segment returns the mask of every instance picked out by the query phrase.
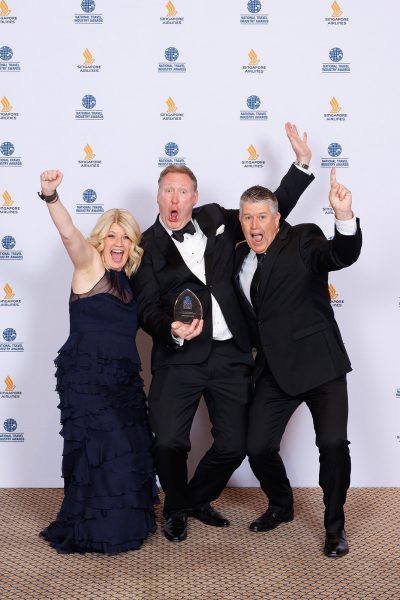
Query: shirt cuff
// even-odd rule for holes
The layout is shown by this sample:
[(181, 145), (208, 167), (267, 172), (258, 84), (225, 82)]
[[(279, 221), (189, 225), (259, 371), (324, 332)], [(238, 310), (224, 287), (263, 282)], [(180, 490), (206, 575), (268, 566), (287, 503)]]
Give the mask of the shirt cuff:
[(184, 342), (184, 339), (179, 337), (176, 337), (171, 333), (172, 338), (177, 345), (182, 346)]
[(355, 235), (357, 228), (356, 218), (354, 215), (353, 218), (348, 220), (339, 220), (335, 218), (335, 225), (338, 232), (343, 235)]
[(311, 171), (304, 168), (295, 163), (293, 163), (296, 168), (304, 173), (308, 175), (310, 175), (312, 174)]

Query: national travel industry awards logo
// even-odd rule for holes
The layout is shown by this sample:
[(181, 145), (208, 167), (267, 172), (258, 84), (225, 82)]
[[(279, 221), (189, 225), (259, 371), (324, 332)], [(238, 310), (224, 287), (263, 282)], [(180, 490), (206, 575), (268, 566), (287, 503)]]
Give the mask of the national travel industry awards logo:
[(95, 0), (82, 0), (80, 3), (81, 13), (76, 13), (74, 20), (75, 24), (103, 24), (103, 16), (101, 13), (95, 12), (96, 6)]
[(176, 165), (181, 166), (186, 164), (184, 157), (179, 156), (179, 147), (177, 143), (173, 141), (166, 143), (164, 150), (164, 156), (159, 157), (158, 162), (158, 166), (162, 168), (171, 165)]
[(20, 210), (20, 206), (17, 206), (16, 202), (15, 202), (10, 194), (6, 189), (2, 194), (1, 199), (2, 203), (0, 205), (0, 214), (18, 214)]
[(164, 120), (177, 121), (181, 121), (184, 116), (184, 112), (178, 112), (178, 108), (170, 95), (165, 101), (166, 106), (167, 108), (166, 112), (161, 112), (160, 117)]
[(259, 57), (253, 49), (251, 49), (248, 54), (249, 61), (247, 65), (242, 65), (242, 71), (247, 74), (262, 74), (266, 71), (266, 66), (260, 64), (261, 61)]
[(342, 156), (342, 147), (340, 143), (336, 142), (331, 142), (327, 149), (328, 153), (328, 157), (323, 157), (321, 160), (321, 168), (330, 168), (334, 167), (339, 168), (349, 168), (349, 159)]
[(247, 0), (246, 5), (247, 13), (242, 13), (240, 17), (240, 23), (243, 25), (267, 25), (269, 21), (268, 14), (262, 13), (262, 2), (259, 0)]
[(5, 235), (1, 240), (0, 256), (0, 260), (23, 260), (22, 250), (15, 250), (16, 244), (16, 239), (10, 235)]
[(95, 62), (95, 58), (89, 49), (85, 47), (85, 49), (82, 53), (83, 59), (83, 63), (77, 65), (77, 69), (81, 72), (85, 72), (96, 73), (100, 72), (102, 65)]
[(17, 17), (12, 15), (12, 11), (9, 7), (9, 3), (6, 2), (6, 0), (0, 0), (0, 25), (3, 24), (15, 24), (17, 20)]
[(169, 0), (165, 5), (167, 12), (166, 16), (160, 18), (160, 22), (164, 25), (180, 25), (184, 22), (184, 18), (177, 16), (178, 12), (175, 6), (171, 0)]
[(4, 296), (0, 300), (0, 307), (19, 307), (21, 303), (20, 299), (15, 298), (15, 294), (13, 289), (12, 288), (9, 283), (6, 283), (3, 288)]
[(179, 57), (179, 52), (177, 48), (172, 46), (165, 49), (164, 53), (165, 61), (160, 61), (158, 65), (158, 73), (186, 73), (186, 63), (178, 61)]
[(76, 111), (75, 116), (75, 120), (103, 120), (103, 110), (98, 108), (95, 109), (97, 102), (95, 96), (90, 94), (86, 94), (81, 100), (81, 104), (85, 110), (80, 109)]
[(18, 112), (14, 112), (12, 111), (13, 107), (10, 102), (8, 98), (4, 95), (0, 102), (1, 107), (0, 112), (0, 120), (15, 120), (19, 117), (19, 113)]
[(14, 53), (11, 47), (7, 46), (0, 46), (0, 72), (21, 72), (21, 65), (19, 61), (12, 60), (14, 57)]
[(268, 118), (267, 112), (264, 110), (259, 110), (261, 106), (261, 99), (256, 95), (252, 95), (247, 98), (246, 104), (248, 110), (241, 110), (240, 115), (240, 121), (252, 121), (267, 120)]
[(86, 144), (83, 150), (85, 155), (83, 160), (79, 160), (78, 163), (80, 167), (89, 168), (97, 168), (101, 166), (102, 162), (101, 160), (94, 160), (96, 155), (93, 150), (91, 146), (88, 144)]
[(346, 62), (342, 62), (344, 57), (344, 54), (342, 49), (338, 47), (332, 47), (329, 52), (329, 57), (330, 63), (322, 63), (322, 73), (350, 73), (350, 63)]
[(341, 7), (336, 0), (331, 4), (332, 13), (330, 17), (325, 18), (325, 22), (329, 25), (334, 26), (344, 26), (348, 24), (349, 18), (341, 16), (344, 14)]
[(14, 156), (15, 150), (14, 144), (9, 141), (5, 141), (0, 144), (0, 167), (22, 167), (22, 160), (20, 156)]
[(6, 418), (3, 423), (3, 430), (7, 433), (0, 433), (0, 442), (24, 442), (24, 433), (17, 432), (18, 426), (17, 421), (13, 418)]
[(347, 121), (348, 114), (343, 112), (340, 104), (338, 100), (333, 96), (330, 101), (330, 112), (324, 114), (325, 121)]
[(7, 327), (9, 328), (4, 329), (2, 333), (2, 339), (5, 340), (0, 342), (0, 352), (24, 352), (23, 342), (16, 341), (17, 337), (17, 333), (15, 329), (11, 327)]
[(104, 205), (97, 202), (97, 194), (95, 190), (91, 188), (83, 190), (82, 197), (83, 203), (77, 203), (76, 208), (76, 214), (99, 214), (104, 212)]
[(10, 376), (11, 375), (7, 375), (4, 380), (5, 387), (4, 390), (0, 390), (0, 398), (5, 399), (17, 399), (21, 398), (22, 392), (22, 391), (16, 389), (16, 386), (13, 380)]
[(264, 160), (259, 160), (259, 155), (254, 145), (252, 144), (251, 143), (247, 150), (248, 152), (248, 156), (247, 160), (242, 160), (242, 166), (245, 168), (262, 168), (266, 165)]

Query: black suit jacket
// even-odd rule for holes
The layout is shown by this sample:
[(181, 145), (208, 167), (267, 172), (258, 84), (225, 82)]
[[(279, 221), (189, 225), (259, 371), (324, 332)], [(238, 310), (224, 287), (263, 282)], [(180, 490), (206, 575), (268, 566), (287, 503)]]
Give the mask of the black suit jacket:
[[(209, 204), (194, 209), (193, 216), (206, 236), (205, 262), (206, 284), (196, 277), (186, 265), (173, 241), (157, 218), (156, 222), (144, 232), (141, 243), (144, 250), (144, 255), (139, 269), (132, 279), (132, 286), (138, 305), (139, 324), (153, 339), (152, 370), (172, 364), (196, 364), (204, 361), (211, 351), (212, 337), (212, 325), (211, 294), (216, 298), (235, 341), (242, 352), (250, 352), (251, 344), (248, 328), (233, 285), (234, 247), (238, 240), (243, 239), (238, 216), (238, 211), (225, 209), (217, 204)], [(173, 320), (173, 307), (178, 294), (187, 288), (191, 289), (199, 298), (203, 307), (204, 327), (200, 336), (179, 346), (171, 338), (171, 324)], [(313, 178), (292, 165), (276, 192), (283, 213), (288, 214)], [(225, 229), (217, 234), (218, 228)]]
[(265, 366), (266, 361), (277, 383), (288, 395), (297, 395), (349, 372), (351, 367), (331, 305), (328, 287), (328, 272), (341, 269), (354, 263), (358, 258), (362, 245), (361, 231), (357, 219), (357, 233), (353, 236), (345, 236), (336, 231), (333, 240), (327, 240), (318, 226), (311, 224), (292, 226), (283, 221), (277, 235), (267, 251), (261, 273), (259, 310), (257, 316), (241, 289), (239, 275), (243, 262), (250, 250), (245, 241), (237, 246), (235, 261), (235, 285), (243, 308), (252, 327), (253, 341), (258, 350), (254, 375), (255, 382)]

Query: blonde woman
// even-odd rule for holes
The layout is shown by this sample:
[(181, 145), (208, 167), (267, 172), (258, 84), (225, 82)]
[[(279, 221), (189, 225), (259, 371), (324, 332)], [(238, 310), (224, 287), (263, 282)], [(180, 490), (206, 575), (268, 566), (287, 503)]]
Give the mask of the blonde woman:
[(156, 529), (153, 506), (157, 499), (154, 469), (151, 453), (152, 439), (148, 424), (145, 400), (140, 373), (140, 360), (135, 343), (137, 323), (136, 308), (129, 281), (139, 266), (143, 251), (139, 246), (140, 232), (136, 221), (127, 210), (111, 209), (101, 216), (87, 241), (74, 225), (56, 190), (64, 176), (57, 169), (42, 172), (40, 197), (45, 203), (74, 267), (70, 300), (70, 334), (55, 360), (64, 445), (62, 471), (64, 482), (64, 497), (58, 517), (41, 534), (59, 553), (100, 552), (112, 554), (139, 548), (144, 539)]

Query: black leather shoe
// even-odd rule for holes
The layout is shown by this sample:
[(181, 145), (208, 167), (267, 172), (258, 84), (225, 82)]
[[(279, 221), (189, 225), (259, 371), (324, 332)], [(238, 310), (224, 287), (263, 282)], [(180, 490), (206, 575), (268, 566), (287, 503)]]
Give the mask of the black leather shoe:
[(347, 554), (349, 551), (345, 530), (342, 530), (337, 533), (332, 534), (327, 532), (325, 541), (324, 552), (325, 556), (335, 558), (341, 557)]
[(164, 530), (164, 534), (166, 538), (170, 541), (175, 542), (179, 542), (185, 540), (187, 536), (187, 515), (183, 512), (172, 512), (168, 517), (165, 523)]
[(196, 509), (192, 509), (190, 514), (194, 517), (202, 522), (202, 523), (216, 527), (228, 527), (231, 523), (209, 504), (208, 504)]
[(251, 523), (249, 527), (250, 531), (256, 532), (260, 532), (269, 531), (277, 527), (282, 523), (292, 521), (294, 516), (293, 511), (289, 511), (284, 513), (279, 513), (272, 511), (268, 510), (258, 518)]

